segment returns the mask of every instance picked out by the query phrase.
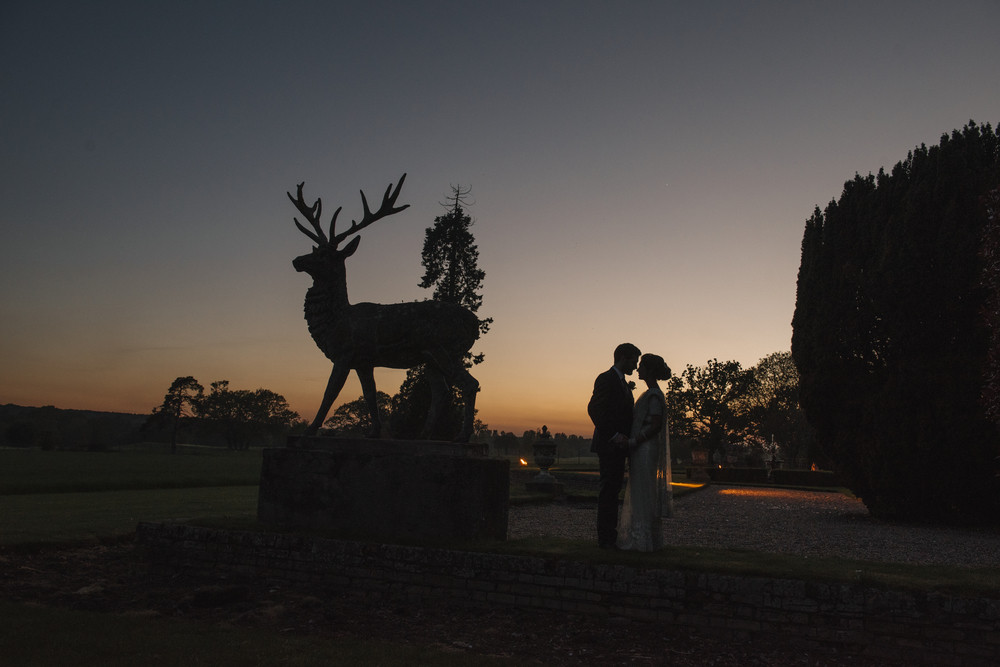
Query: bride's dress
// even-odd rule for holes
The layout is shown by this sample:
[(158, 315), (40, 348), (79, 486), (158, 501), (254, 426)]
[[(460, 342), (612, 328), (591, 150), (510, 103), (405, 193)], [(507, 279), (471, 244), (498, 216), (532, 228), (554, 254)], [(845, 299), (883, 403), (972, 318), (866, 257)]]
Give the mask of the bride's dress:
[[(623, 507), (619, 524), (617, 546), (627, 550), (650, 551), (664, 548), (661, 517), (672, 515), (672, 496), (670, 492), (669, 437), (665, 412), (665, 396), (659, 388), (651, 388), (641, 395), (635, 405), (631, 437), (650, 436), (631, 450), (629, 458), (629, 472)], [(656, 434), (649, 434), (657, 420), (663, 425)]]

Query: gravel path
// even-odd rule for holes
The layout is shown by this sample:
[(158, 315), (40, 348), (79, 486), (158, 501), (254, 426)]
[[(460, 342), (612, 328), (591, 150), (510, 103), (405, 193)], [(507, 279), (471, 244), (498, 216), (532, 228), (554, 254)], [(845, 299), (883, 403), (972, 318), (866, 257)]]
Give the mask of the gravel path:
[[(812, 556), (833, 556), (867, 561), (921, 564), (946, 564), (973, 567), (1000, 567), (1000, 531), (993, 529), (966, 529), (912, 525), (891, 524), (871, 518), (862, 503), (838, 493), (713, 485), (676, 499), (674, 516), (663, 521), (666, 544), (754, 550), (765, 552)], [(596, 541), (596, 505), (589, 503), (550, 503), (541, 505), (511, 506), (509, 514), (509, 539), (543, 535)]]

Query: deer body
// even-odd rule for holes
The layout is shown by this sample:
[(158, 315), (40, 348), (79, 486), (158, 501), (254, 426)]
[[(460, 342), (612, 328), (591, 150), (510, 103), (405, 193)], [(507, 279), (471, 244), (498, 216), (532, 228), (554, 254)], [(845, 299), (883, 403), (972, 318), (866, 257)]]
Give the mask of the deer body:
[(479, 336), (479, 320), (472, 312), (456, 304), (434, 301), (387, 304), (364, 303), (352, 304), (348, 300), (345, 262), (357, 249), (361, 237), (354, 237), (342, 250), (337, 247), (340, 241), (382, 217), (401, 211), (409, 205), (394, 207), (405, 173), (393, 193), (390, 184), (379, 210), (372, 214), (362, 193), (365, 215), (360, 223), (354, 222), (346, 232), (334, 236), (334, 227), (340, 209), (333, 215), (329, 239), (320, 226), (321, 201), (317, 200), (311, 207), (303, 203), (301, 183), (296, 198), (289, 197), (316, 232), (309, 231), (296, 220), (297, 227), (317, 244), (309, 254), (298, 257), (293, 261), (294, 269), (311, 275), (314, 284), (307, 290), (304, 311), (309, 330), (318, 347), (334, 364), (318, 414), (306, 432), (313, 435), (320, 428), (352, 369), (358, 374), (374, 427), (369, 437), (379, 437), (381, 430), (373, 371), (375, 367), (406, 369), (425, 364), (432, 387), (431, 407), (422, 433), (426, 435), (439, 415), (446, 385), (451, 384), (461, 390), (465, 411), (462, 430), (457, 439), (466, 442), (471, 435), (478, 382), (465, 369), (464, 358)]

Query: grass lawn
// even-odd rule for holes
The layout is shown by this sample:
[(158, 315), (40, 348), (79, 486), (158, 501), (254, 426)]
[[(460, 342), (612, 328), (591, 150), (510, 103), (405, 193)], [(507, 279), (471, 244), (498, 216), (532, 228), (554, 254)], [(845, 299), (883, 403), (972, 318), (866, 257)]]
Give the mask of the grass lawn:
[(219, 487), (101, 491), (82, 493), (53, 493), (8, 495), (0, 496), (0, 547), (17, 547), (21, 548), (75, 544), (120, 538), (132, 534), (138, 522), (191, 519), (197, 517), (222, 517), (244, 521), (256, 518), (257, 486), (227, 486)]
[[(200, 518), (222, 524), (254, 525), (256, 517), (257, 491), (261, 459), (260, 449), (243, 452), (189, 447), (174, 455), (156, 446), (109, 452), (45, 452), (37, 450), (0, 449), (0, 550), (16, 551), (20, 549), (56, 548), (125, 537), (133, 533), (138, 522)], [(433, 649), (346, 638), (332, 640), (194, 623), (165, 618), (106, 614), (0, 601), (0, 664), (42, 666), (61, 664), (104, 666), (148, 664), (185, 665), (339, 665), (378, 664), (390, 667), (409, 665), (466, 665), (469, 657)], [(479, 656), (476, 663), (488, 665), (512, 664)]]
[(180, 488), (258, 485), (261, 465), (261, 449), (237, 452), (224, 449), (203, 447), (184, 447), (176, 454), (170, 454), (164, 446), (150, 443), (148, 447), (106, 452), (46, 451), (35, 449), (0, 449), (0, 495), (53, 492), (102, 491), (125, 489)]
[(255, 516), (262, 450), (238, 452), (223, 449), (183, 447), (173, 455), (162, 445), (149, 444), (122, 451), (101, 452), (45, 451), (34, 449), (0, 449), (0, 547), (31, 547), (72, 544), (117, 538), (131, 534), (139, 521), (177, 520), (208, 516), (247, 519)]

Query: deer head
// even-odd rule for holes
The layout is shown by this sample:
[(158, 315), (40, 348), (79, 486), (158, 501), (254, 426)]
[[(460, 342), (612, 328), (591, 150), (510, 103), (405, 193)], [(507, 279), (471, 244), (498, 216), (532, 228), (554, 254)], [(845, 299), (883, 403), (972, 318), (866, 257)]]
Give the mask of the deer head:
[(410, 204), (395, 205), (406, 176), (404, 172), (395, 188), (390, 183), (385, 193), (380, 207), (374, 213), (370, 210), (365, 194), (361, 190), (361, 196), (363, 207), (363, 216), (360, 222), (352, 220), (350, 228), (338, 234), (334, 231), (342, 206), (335, 211), (330, 222), (329, 236), (324, 232), (320, 222), (322, 211), (322, 202), (319, 197), (311, 206), (306, 204), (303, 195), (304, 182), (297, 185), (297, 196), (287, 193), (288, 197), (311, 227), (312, 232), (296, 219), (292, 218), (299, 230), (312, 240), (315, 244), (311, 252), (293, 259), (293, 267), (300, 272), (306, 272), (315, 280), (347, 281), (344, 261), (356, 251), (361, 238), (357, 235), (343, 248), (338, 247), (342, 241), (380, 219), (405, 210)]

